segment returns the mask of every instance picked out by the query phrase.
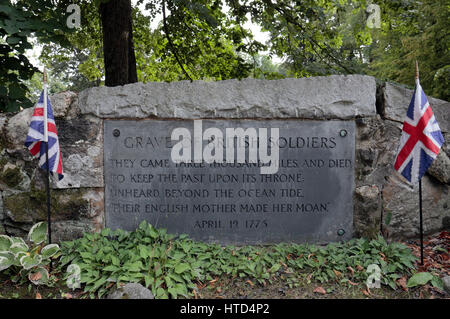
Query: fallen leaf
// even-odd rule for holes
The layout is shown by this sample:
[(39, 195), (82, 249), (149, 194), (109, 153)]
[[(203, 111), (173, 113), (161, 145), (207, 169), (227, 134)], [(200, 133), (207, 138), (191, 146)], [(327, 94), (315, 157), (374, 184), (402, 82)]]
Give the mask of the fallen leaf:
[(362, 292), (362, 293), (368, 297), (370, 297), (370, 293), (368, 291), (363, 289)]
[(355, 286), (359, 284), (357, 283), (355, 283), (349, 280), (348, 281), (349, 284)]
[(65, 299), (72, 299), (73, 298), (72, 294), (68, 293), (65, 293), (64, 295)]
[(253, 287), (254, 285), (252, 281), (251, 280), (247, 280), (246, 283), (247, 283), (251, 286)]
[(340, 278), (342, 275), (342, 273), (338, 271), (333, 269), (334, 274), (335, 272), (336, 277)]
[(356, 268), (358, 271), (363, 271), (364, 269), (361, 265), (357, 265)]
[(36, 299), (42, 299), (42, 297), (40, 293), (38, 292), (37, 291), (35, 298)]
[(398, 281), (396, 281), (398, 285), (403, 289), (401, 290), (408, 291), (407, 284), (407, 280), (406, 276), (403, 277), (396, 280)]
[(323, 287), (319, 287), (321, 286), (317, 287), (312, 291), (315, 293), (319, 293), (325, 295), (326, 293), (326, 292)]
[(37, 281), (41, 279), (42, 277), (42, 273), (39, 271), (35, 272), (37, 273), (31, 274), (30, 279), (33, 281)]
[(352, 267), (348, 266), (347, 269), (351, 272), (352, 276), (354, 275), (354, 271)]
[(199, 282), (195, 285), (197, 285), (198, 290), (200, 290), (206, 287), (206, 284), (201, 283), (203, 282)]
[(198, 299), (198, 297), (197, 293), (195, 289), (193, 289), (194, 298), (197, 299)]

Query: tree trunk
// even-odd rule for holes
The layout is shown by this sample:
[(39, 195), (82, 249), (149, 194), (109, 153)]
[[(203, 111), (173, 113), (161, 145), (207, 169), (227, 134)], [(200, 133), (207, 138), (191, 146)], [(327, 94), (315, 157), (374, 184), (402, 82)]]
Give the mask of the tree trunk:
[(136, 62), (132, 34), (132, 23), (131, 0), (111, 0), (106, 3), (101, 3), (99, 9), (102, 24), (103, 38), (103, 45), (105, 72), (105, 86), (117, 86), (137, 82)]

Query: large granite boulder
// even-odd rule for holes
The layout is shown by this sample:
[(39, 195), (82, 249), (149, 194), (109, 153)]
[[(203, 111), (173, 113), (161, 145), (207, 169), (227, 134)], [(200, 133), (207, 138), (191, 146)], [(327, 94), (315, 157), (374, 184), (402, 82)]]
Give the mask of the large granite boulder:
[[(187, 81), (167, 83), (138, 83), (115, 87), (98, 87), (85, 90), (81, 93), (63, 92), (50, 96), (60, 140), (65, 179), (52, 183), (54, 235), (57, 240), (67, 240), (79, 237), (86, 231), (99, 231), (104, 225), (103, 119), (159, 118), (166, 119), (224, 118), (301, 119), (325, 120), (335, 119), (356, 121), (354, 216), (354, 235), (359, 236), (374, 237), (385, 224), (388, 216), (392, 217), (387, 229), (393, 238), (417, 237), (418, 223), (418, 191), (403, 180), (393, 169), (403, 122), (413, 91), (395, 84), (385, 83), (377, 91), (374, 77), (359, 75), (335, 76), (268, 81), (251, 79), (214, 82), (195, 81), (191, 83)], [(24, 236), (33, 223), (46, 218), (43, 176), (24, 144), (33, 108), (12, 115), (0, 114), (0, 233)], [(425, 232), (429, 233), (450, 228), (450, 184), (450, 143), (446, 142), (423, 180)], [(428, 97), (446, 141), (450, 140), (450, 103)]]
[(275, 80), (271, 81), (252, 79), (219, 81), (215, 82), (194, 81), (194, 82), (185, 81), (166, 83), (160, 82), (138, 83), (115, 87), (96, 87), (88, 89), (80, 93), (79, 98), (81, 113), (94, 115), (103, 118), (145, 118), (150, 117), (191, 119), (206, 117), (229, 118), (297, 118), (320, 119), (351, 119), (357, 117), (372, 116), (376, 115), (375, 100), (376, 85), (374, 77), (359, 75), (337, 76), (333, 76)]
[[(395, 173), (389, 176), (386, 183), (383, 188), (382, 193), (384, 210), (383, 217), (385, 225), (389, 215), (390, 221), (387, 226), (387, 230), (392, 238), (411, 238), (419, 236), (419, 198), (418, 185), (413, 186), (406, 183), (401, 175)], [(441, 184), (433, 178), (426, 175), (422, 178), (423, 204), (423, 228), (425, 234), (430, 234), (450, 227), (450, 189), (448, 185)]]

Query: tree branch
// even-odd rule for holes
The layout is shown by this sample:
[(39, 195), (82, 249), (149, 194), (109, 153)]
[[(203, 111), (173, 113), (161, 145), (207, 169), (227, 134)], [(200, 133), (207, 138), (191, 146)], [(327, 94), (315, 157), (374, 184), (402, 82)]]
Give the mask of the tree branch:
[(163, 23), (164, 28), (164, 32), (170, 46), (171, 46), (172, 50), (173, 53), (178, 64), (186, 75), (190, 80), (192, 83), (193, 81), (193, 80), (190, 76), (185, 69), (178, 56), (177, 51), (169, 35), (166, 19), (165, 5), (165, 1), (163, 0), (162, 3)]
[[(354, 73), (344, 65), (334, 56), (329, 52), (314, 39), (308, 33), (304, 27), (283, 8), (282, 8), (278, 5), (274, 4), (271, 0), (263, 0), (263, 2), (267, 5), (271, 7), (284, 16), (287, 22), (292, 24), (295, 25), (300, 28), (303, 32), (309, 39), (312, 43), (313, 44), (319, 48), (330, 58), (339, 66), (347, 72), (351, 74), (352, 73)], [(312, 45), (311, 47), (316, 54), (323, 60), (324, 60), (322, 57), (316, 50)]]

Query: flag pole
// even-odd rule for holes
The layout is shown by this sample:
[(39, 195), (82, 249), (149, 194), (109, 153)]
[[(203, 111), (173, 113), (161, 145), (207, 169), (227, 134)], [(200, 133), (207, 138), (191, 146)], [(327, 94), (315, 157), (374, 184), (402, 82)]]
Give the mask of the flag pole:
[[(424, 252), (423, 243), (423, 224), (422, 205), (422, 187), (421, 178), (419, 178), (419, 210), (420, 238), (420, 242), (421, 256), (420, 263), (423, 267), (423, 261), (424, 257), (423, 250)], [(418, 62), (416, 59), (416, 88), (419, 81), (419, 73)]]
[[(48, 144), (48, 116), (47, 112), (48, 112), (47, 89), (47, 74), (44, 66), (43, 78), (44, 94), (43, 100), (44, 104), (43, 110), (44, 108), (44, 140), (46, 151), (45, 150), (46, 162), (46, 180), (47, 202), (47, 211), (48, 233), (48, 240), (50, 245), (52, 243), (51, 232), (51, 220), (50, 189), (49, 180), (50, 176), (49, 171), (49, 164), (48, 153), (49, 149)], [(52, 268), (52, 264), (50, 264), (50, 269)]]

